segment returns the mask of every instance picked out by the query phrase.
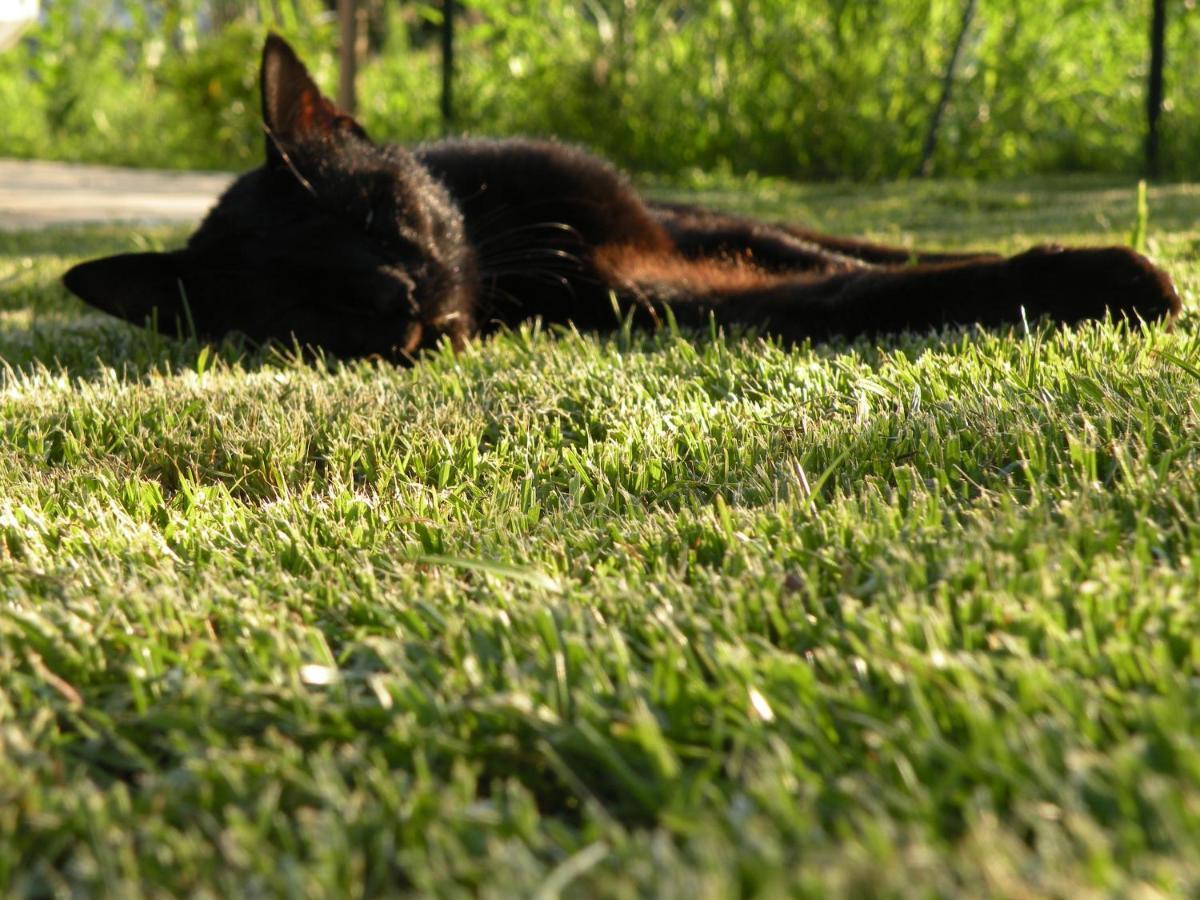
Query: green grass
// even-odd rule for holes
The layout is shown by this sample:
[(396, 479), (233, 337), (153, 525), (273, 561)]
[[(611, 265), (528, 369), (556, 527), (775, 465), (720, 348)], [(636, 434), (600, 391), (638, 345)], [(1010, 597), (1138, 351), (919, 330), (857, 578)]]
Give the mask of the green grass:
[[(83, 256), (177, 241), (179, 231), (112, 228), (0, 236), (0, 696), (0, 890), (7, 894), (434, 894), (718, 897), (753, 894), (1156, 896), (1200, 891), (1200, 328), (1190, 311), (1172, 332), (1105, 325), (1016, 335), (967, 331), (786, 350), (747, 334), (582, 336), (529, 329), (403, 370), (380, 364), (313, 365), (282, 354), (167, 342), (82, 310), (55, 282), (64, 265)], [(802, 188), (774, 182), (701, 192), (699, 198), (846, 230), (944, 245), (1127, 240), (1136, 216), (1135, 184), (1089, 181)], [(1150, 190), (1149, 244), (1195, 304), (1200, 188), (1181, 184)]]

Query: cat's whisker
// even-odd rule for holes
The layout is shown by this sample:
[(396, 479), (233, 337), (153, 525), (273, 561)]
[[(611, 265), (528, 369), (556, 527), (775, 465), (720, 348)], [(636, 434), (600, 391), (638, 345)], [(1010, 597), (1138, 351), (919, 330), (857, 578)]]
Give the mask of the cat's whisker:
[(315, 199), (319, 196), (312, 185), (300, 172), (293, 162), (290, 156), (280, 143), (271, 127), (264, 121), (261, 125), (282, 160), (298, 181)]
[(496, 254), (483, 257), (480, 262), (482, 268), (489, 270), (497, 266), (513, 262), (526, 263), (541, 260), (557, 261), (570, 264), (574, 268), (584, 268), (583, 259), (575, 254), (552, 248), (543, 248), (535, 247), (510, 252), (506, 254)]
[[(525, 305), (517, 296), (506, 290), (498, 287), (492, 283), (485, 291), (485, 295), (488, 301), (503, 299), (507, 300), (510, 305), (515, 308), (520, 308)], [(490, 309), (494, 309), (497, 304), (492, 301)]]
[(482, 249), (500, 242), (507, 241), (514, 237), (531, 233), (546, 232), (552, 234), (559, 234), (573, 238), (575, 243), (583, 244), (582, 236), (578, 230), (569, 224), (558, 222), (544, 222), (518, 226), (479, 240), (475, 244)]

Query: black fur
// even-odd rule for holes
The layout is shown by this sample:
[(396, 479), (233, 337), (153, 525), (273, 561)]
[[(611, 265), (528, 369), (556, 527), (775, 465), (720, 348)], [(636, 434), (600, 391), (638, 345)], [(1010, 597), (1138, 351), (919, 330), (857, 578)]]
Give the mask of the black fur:
[(266, 163), (235, 181), (181, 251), (116, 256), (80, 264), (63, 276), (67, 287), (89, 304), (137, 324), (155, 323), (161, 331), (215, 337), (237, 331), (255, 340), (295, 340), (340, 356), (382, 355), (403, 360), (445, 338), (457, 346), (473, 337), (535, 316), (588, 329), (612, 328), (618, 320), (613, 308), (633, 309), (639, 323), (653, 322), (664, 304), (683, 324), (750, 324), (790, 340), (968, 324), (1001, 325), (1044, 316), (1067, 323), (1111, 314), (1147, 321), (1177, 314), (1180, 302), (1168, 277), (1140, 255), (1121, 247), (1068, 250), (1044, 246), (1011, 258), (982, 254), (923, 254), (734, 217), (698, 208), (644, 202), (613, 167), (575, 148), (545, 141), (452, 141), (409, 149), (374, 144), (359, 125), (324, 98), (287, 43), (272, 35), (264, 47), (261, 79)]

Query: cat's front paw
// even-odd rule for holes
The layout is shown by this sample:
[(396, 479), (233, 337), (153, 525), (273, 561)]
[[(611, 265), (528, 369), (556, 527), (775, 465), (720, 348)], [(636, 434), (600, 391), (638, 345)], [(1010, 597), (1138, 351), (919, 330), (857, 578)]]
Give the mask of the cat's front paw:
[(1180, 300), (1169, 276), (1142, 255), (1123, 247), (1064, 249), (1055, 244), (1035, 248), (1010, 259), (1017, 281), (1018, 299), (1025, 305), (1029, 318), (1044, 315), (1057, 321), (1074, 322), (1089, 319), (1101, 319), (1108, 313), (1117, 318), (1148, 322), (1164, 318), (1174, 318), (1180, 311)]

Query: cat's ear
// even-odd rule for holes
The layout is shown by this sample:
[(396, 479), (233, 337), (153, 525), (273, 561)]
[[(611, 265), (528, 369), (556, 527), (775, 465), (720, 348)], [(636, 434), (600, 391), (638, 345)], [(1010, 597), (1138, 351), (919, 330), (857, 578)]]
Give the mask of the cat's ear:
[(171, 331), (175, 326), (177, 317), (183, 314), (185, 322), (188, 317), (184, 307), (184, 289), (181, 285), (181, 273), (177, 253), (136, 253), (107, 257), (76, 265), (63, 275), (63, 282), (68, 289), (90, 306), (138, 325), (143, 325), (150, 321), (157, 321), (160, 330)]
[(366, 133), (354, 119), (341, 111), (322, 94), (305, 67), (288, 43), (273, 32), (267, 37), (263, 50), (260, 77), (263, 122), (267, 131), (266, 144), (268, 162), (279, 162), (288, 145), (307, 140), (318, 140), (347, 133), (366, 138)]

